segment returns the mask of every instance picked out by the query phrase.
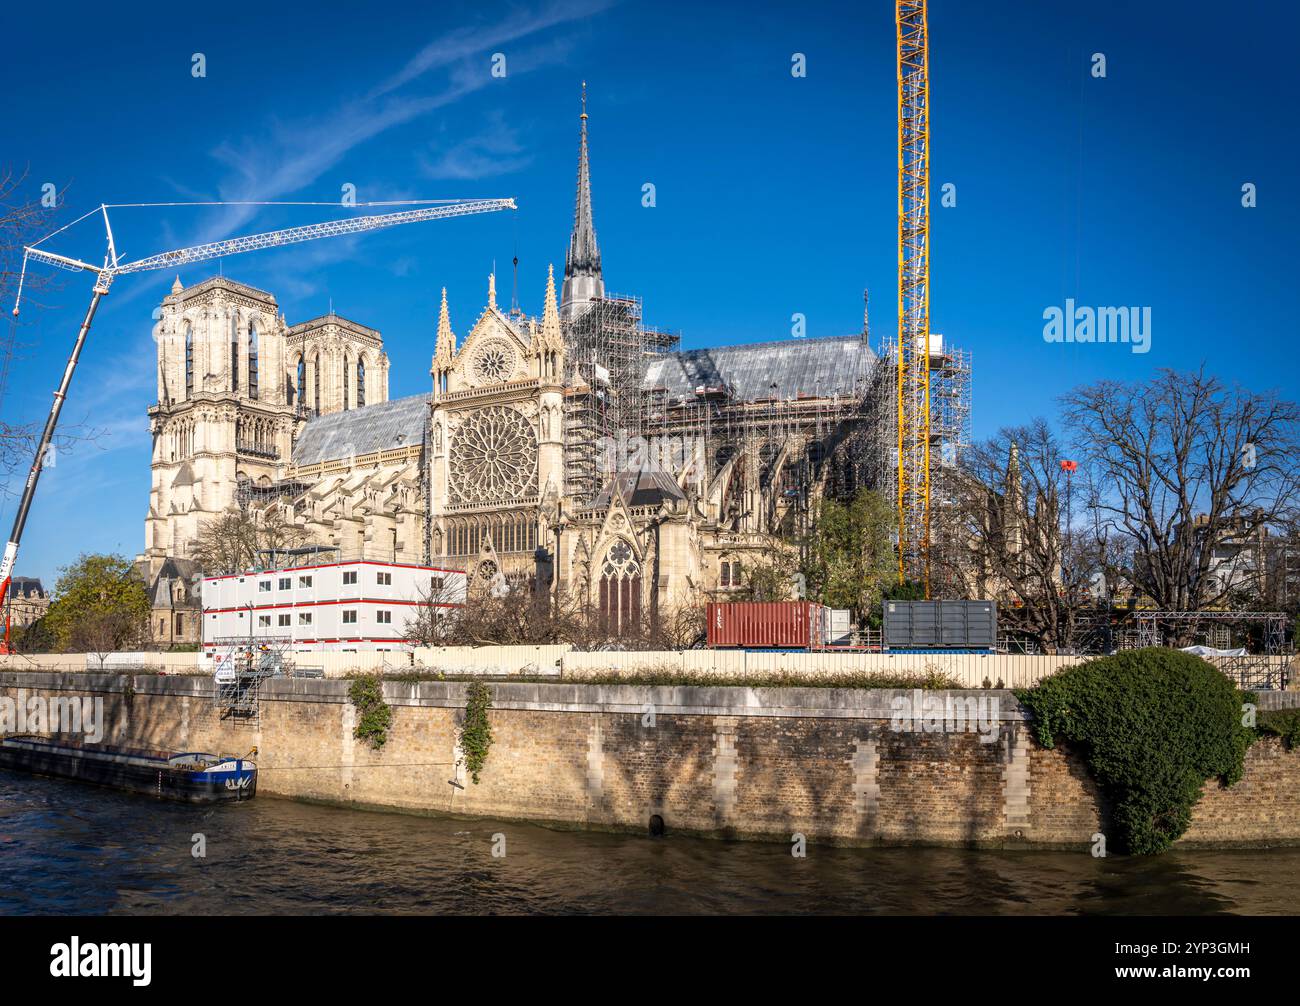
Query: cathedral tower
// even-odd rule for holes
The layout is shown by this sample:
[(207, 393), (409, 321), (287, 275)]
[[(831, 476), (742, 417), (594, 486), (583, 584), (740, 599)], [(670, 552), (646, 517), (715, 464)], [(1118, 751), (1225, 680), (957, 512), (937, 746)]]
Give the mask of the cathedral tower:
[(178, 279), (156, 313), (158, 402), (148, 410), (153, 441), (152, 478), (145, 547), (151, 566), (159, 566), (167, 556), (187, 557), (201, 525), (237, 503), (241, 487), (266, 486), (280, 476), (289, 459), (295, 415), (285, 353), (285, 327), (272, 294), (216, 276), (186, 290)]

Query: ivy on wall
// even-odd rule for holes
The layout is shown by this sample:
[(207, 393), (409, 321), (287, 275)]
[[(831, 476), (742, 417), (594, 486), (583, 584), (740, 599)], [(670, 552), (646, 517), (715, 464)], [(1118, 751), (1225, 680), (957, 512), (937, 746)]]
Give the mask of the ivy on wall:
[(489, 687), (480, 680), (468, 684), (466, 710), (460, 733), (460, 745), (473, 782), (478, 783), (480, 773), (486, 761), (492, 742), (492, 734), (487, 712), (491, 707), (491, 693)]
[(349, 698), (357, 710), (357, 719), (353, 734), (356, 739), (368, 741), (373, 749), (378, 750), (386, 743), (388, 730), (392, 722), (392, 708), (383, 700), (382, 678), (375, 674), (365, 674), (354, 678), (349, 689)]
[(1151, 648), (1117, 653), (1073, 666), (1015, 693), (1032, 715), (1032, 730), (1039, 743), (1050, 749), (1061, 739), (1077, 746), (1110, 805), (1119, 850), (1135, 854), (1162, 853), (1186, 831), (1205, 782), (1213, 777), (1230, 787), (1242, 777), (1245, 752), (1259, 734), (1245, 723), (1243, 704), (1255, 700), (1251, 693), (1242, 693), (1221, 672), (1200, 658), (1171, 649)]

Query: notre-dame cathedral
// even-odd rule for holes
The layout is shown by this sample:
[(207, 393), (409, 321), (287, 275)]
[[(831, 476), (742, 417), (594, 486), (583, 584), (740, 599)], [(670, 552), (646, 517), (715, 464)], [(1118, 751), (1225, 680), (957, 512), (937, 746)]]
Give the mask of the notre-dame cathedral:
[(585, 105), (581, 119), (575, 218), (559, 292), (548, 272), (540, 317), (501, 307), (490, 276), (485, 307), (461, 339), (450, 326), (445, 288), (432, 341), (430, 393), (389, 400), (389, 361), (380, 331), (333, 314), (290, 326), (272, 294), (218, 276), (184, 289), (178, 279), (157, 312), (158, 402), (149, 409), (153, 439), (152, 482), (143, 555), (152, 576), (184, 566), (201, 525), (232, 508), (277, 509), (317, 545), (338, 549), (336, 554), (467, 569), (475, 583), (557, 591), (599, 607), (612, 624), (741, 589), (746, 565), (770, 553), (775, 538), (804, 530), (823, 494), (842, 494), (869, 480), (862, 444), (880, 371), (865, 332), (834, 338), (796, 338), (682, 351), (675, 336), (644, 324), (639, 299), (606, 294), (593, 217)]

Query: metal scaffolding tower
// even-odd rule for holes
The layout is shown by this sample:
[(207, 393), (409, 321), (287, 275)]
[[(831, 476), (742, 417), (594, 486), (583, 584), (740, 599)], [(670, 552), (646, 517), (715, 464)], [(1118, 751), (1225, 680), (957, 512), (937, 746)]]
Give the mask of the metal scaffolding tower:
[(585, 504), (593, 499), (611, 473), (602, 469), (601, 452), (607, 444), (642, 434), (644, 414), (642, 384), (649, 356), (676, 348), (679, 336), (644, 325), (641, 299), (611, 294), (595, 300), (565, 328), (567, 365), (565, 411), (567, 482), (569, 492)]

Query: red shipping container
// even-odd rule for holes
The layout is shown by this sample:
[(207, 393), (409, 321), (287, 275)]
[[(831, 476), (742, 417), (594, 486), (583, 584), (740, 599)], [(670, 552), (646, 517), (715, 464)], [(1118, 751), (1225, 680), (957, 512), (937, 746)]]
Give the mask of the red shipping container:
[(821, 642), (821, 605), (806, 601), (785, 601), (781, 602), (711, 602), (706, 605), (707, 645), (711, 648), (723, 647), (744, 648), (787, 648), (806, 649)]

